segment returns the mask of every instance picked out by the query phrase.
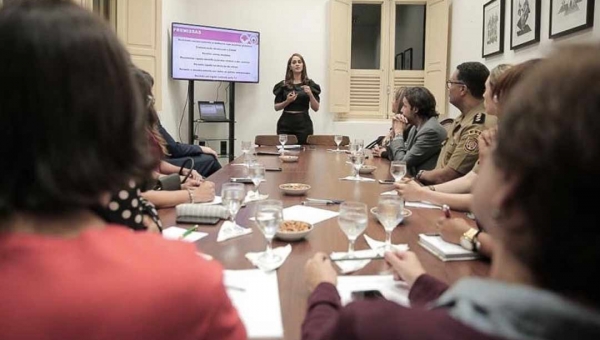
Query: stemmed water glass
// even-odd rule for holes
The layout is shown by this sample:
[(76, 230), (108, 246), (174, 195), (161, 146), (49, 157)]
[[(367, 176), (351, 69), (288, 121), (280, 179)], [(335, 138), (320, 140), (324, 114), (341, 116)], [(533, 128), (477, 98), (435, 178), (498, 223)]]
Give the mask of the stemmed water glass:
[(355, 173), (354, 178), (357, 182), (361, 180), (359, 173), (364, 163), (365, 159), (365, 153), (362, 151), (358, 151), (353, 154), (351, 154), (351, 159), (353, 168)]
[(243, 155), (244, 162), (246, 166), (248, 166), (250, 162), (249, 161), (249, 153), (252, 147), (252, 145), (250, 141), (242, 141), (241, 143), (241, 147)]
[(256, 221), (259, 228), (267, 240), (267, 244), (266, 251), (257, 259), (263, 263), (276, 263), (281, 261), (281, 257), (273, 253), (272, 248), (272, 241), (278, 229), (283, 218), (283, 203), (279, 200), (265, 200), (257, 203), (256, 207), (255, 216)]
[(377, 210), (377, 218), (382, 225), (386, 233), (385, 247), (385, 251), (391, 251), (391, 240), (392, 232), (403, 219), (404, 200), (401, 196), (393, 195), (386, 195), (384, 194), (379, 196)]
[(221, 190), (222, 204), (228, 211), (230, 215), (230, 219), (232, 223), (233, 229), (242, 229), (235, 221), (237, 214), (242, 205), (246, 195), (245, 188), (243, 183), (223, 183)]
[(338, 220), (341, 229), (347, 237), (349, 241), (349, 245), (347, 257), (352, 259), (354, 256), (354, 244), (356, 240), (366, 229), (368, 220), (367, 217), (367, 208), (366, 204), (358, 202), (345, 202), (340, 205)]
[(358, 151), (362, 151), (364, 148), (364, 140), (362, 139), (356, 139), (355, 138), (354, 143), (356, 146), (356, 150)]
[(336, 144), (337, 145), (336, 152), (340, 152), (340, 145), (343, 140), (343, 136), (341, 135), (335, 135), (334, 140), (334, 141)]
[(265, 166), (261, 164), (257, 163), (254, 163), (249, 166), (249, 175), (255, 187), (254, 197), (260, 197), (259, 191), (258, 189), (261, 182), (265, 177)]
[(288, 138), (287, 134), (279, 134), (279, 141), (281, 144), (281, 152), (283, 155), (285, 151), (284, 147), (288, 139)]
[(394, 177), (395, 181), (396, 182), (397, 182), (401, 181), (404, 176), (405, 176), (407, 172), (407, 168), (406, 163), (405, 161), (392, 161), (390, 167), (390, 172), (393, 177)]

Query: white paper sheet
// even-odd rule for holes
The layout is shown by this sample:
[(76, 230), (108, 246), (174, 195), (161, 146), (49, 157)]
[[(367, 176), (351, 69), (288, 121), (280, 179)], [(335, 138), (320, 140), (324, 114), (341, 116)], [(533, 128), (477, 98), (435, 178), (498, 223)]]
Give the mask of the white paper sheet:
[(353, 291), (376, 290), (380, 291), (385, 298), (401, 305), (408, 306), (410, 305), (408, 298), (409, 289), (404, 281), (394, 281), (393, 276), (391, 275), (374, 275), (372, 276), (339, 276), (338, 279), (337, 288), (341, 298), (342, 304), (345, 305), (352, 302), (351, 294)]
[(201, 203), (197, 203), (195, 204), (204, 205), (213, 205), (220, 204), (222, 203), (222, 199), (221, 196), (215, 196), (213, 201), (209, 202)]
[(313, 225), (328, 219), (338, 216), (339, 212), (301, 205), (297, 205), (283, 209), (283, 218), (286, 220), (294, 220), (301, 221), (313, 224)]
[(180, 238), (187, 230), (183, 228), (173, 226), (163, 230), (162, 234), (163, 238), (171, 240), (179, 240), (187, 242), (195, 242), (207, 236), (207, 233), (194, 231), (187, 235), (185, 238), (181, 239)]
[(245, 326), (249, 338), (283, 338), (283, 329), (277, 277), (276, 271), (266, 273), (259, 269), (251, 270), (224, 270), (224, 280), (227, 292), (233, 304), (236, 308)]

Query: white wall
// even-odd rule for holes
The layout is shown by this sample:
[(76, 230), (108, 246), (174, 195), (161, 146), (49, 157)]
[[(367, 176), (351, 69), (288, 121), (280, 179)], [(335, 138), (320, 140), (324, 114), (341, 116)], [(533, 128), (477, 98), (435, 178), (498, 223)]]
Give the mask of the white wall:
[[(311, 113), (315, 134), (343, 134), (370, 142), (389, 128), (389, 122), (333, 122), (334, 115), (329, 112), (327, 99), (329, 90), (327, 65), (328, 55), (328, 30), (329, 0), (307, 0), (301, 1), (281, 0), (166, 0), (163, 3), (163, 73), (164, 77), (163, 96), (163, 110), (159, 113), (166, 128), (178, 139), (177, 129), (187, 95), (187, 82), (170, 80), (169, 32), (172, 21), (258, 31), (261, 33), (260, 68), (260, 84), (236, 84), (236, 150), (239, 155), (239, 145), (242, 140), (252, 140), (256, 134), (275, 134), (277, 121), (281, 112), (275, 112), (273, 108), (274, 98), (272, 91), (274, 84), (284, 79), (286, 63), (291, 53), (298, 52), (304, 56), (309, 76), (322, 86), (323, 92), (321, 98), (321, 109), (316, 113)], [(216, 100), (218, 83), (204, 82), (196, 82), (195, 100)], [(219, 127), (215, 124), (201, 126), (200, 136), (205, 137), (227, 136), (226, 124)], [(187, 142), (187, 109), (181, 131), (182, 140)], [(219, 100), (225, 99), (224, 84), (219, 93)]]
[[(449, 72), (453, 72), (458, 64), (465, 61), (479, 61), (485, 64), (490, 69), (501, 63), (518, 63), (533, 58), (544, 56), (561, 44), (573, 42), (600, 41), (600, 2), (596, 0), (594, 23), (594, 27), (556, 39), (549, 39), (549, 12), (550, 0), (541, 0), (541, 19), (540, 42), (517, 50), (510, 50), (510, 24), (511, 0), (505, 0), (505, 14), (504, 53), (499, 55), (483, 59), (481, 55), (482, 39), (483, 7), (489, 0), (451, 0), (451, 28), (451, 35), (449, 62)], [(458, 115), (458, 111), (452, 105), (448, 105), (451, 117)]]

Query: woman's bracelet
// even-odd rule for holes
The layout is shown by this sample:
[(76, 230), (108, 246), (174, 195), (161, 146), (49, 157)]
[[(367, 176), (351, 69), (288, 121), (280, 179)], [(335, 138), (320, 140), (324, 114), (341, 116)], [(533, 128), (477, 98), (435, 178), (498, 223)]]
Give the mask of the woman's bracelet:
[(189, 188), (187, 188), (188, 196), (189, 194), (190, 203), (195, 203), (194, 195), (193, 193), (193, 189)]

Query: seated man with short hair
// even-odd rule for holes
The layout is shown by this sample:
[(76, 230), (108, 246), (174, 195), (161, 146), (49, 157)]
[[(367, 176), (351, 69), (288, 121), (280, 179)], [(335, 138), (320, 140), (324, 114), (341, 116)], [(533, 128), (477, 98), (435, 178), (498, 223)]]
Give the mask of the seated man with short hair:
[(448, 136), (439, 156), (436, 169), (428, 171), (421, 171), (417, 174), (416, 178), (425, 184), (440, 184), (465, 175), (472, 170), (479, 156), (478, 138), (482, 131), (496, 125), (497, 118), (486, 114), (483, 105), (483, 94), (485, 90), (485, 83), (489, 75), (489, 71), (486, 66), (478, 62), (467, 62), (459, 65), (447, 82), (450, 103), (460, 110), (461, 114), (455, 119), (449, 131)]

